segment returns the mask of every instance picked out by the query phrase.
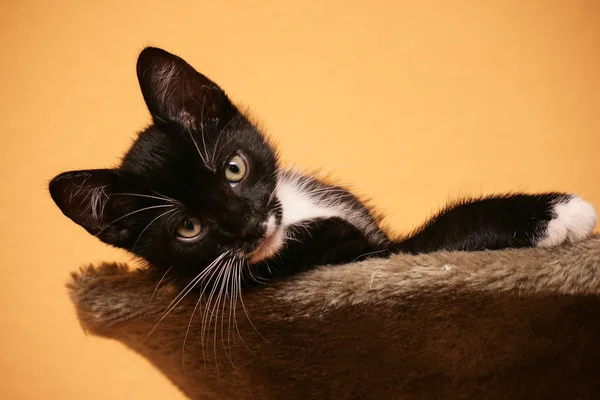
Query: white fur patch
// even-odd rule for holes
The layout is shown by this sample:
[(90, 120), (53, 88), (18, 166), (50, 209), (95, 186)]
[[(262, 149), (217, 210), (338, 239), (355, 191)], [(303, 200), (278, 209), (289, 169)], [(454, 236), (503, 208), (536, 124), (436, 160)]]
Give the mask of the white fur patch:
[(270, 217), (267, 222), (267, 230), (264, 241), (254, 253), (250, 259), (250, 263), (255, 263), (268, 258), (276, 254), (282, 247), (286, 238), (286, 231), (289, 226), (308, 220), (319, 218), (326, 218), (338, 216), (343, 218), (344, 214), (341, 207), (321, 200), (320, 203), (316, 197), (312, 196), (300, 179), (293, 175), (281, 174), (278, 179), (275, 194), (281, 205), (282, 213), (282, 218), (279, 226), (276, 226), (274, 217)]
[(576, 242), (588, 237), (594, 228), (597, 221), (597, 215), (592, 205), (582, 199), (578, 196), (573, 196), (567, 200), (554, 204), (554, 212), (556, 217), (549, 222), (546, 231), (546, 235), (537, 244), (538, 247), (550, 247), (559, 245), (565, 242)]
[(282, 217), (281, 222), (277, 227), (272, 217), (268, 219), (267, 230), (264, 241), (251, 257), (250, 262), (254, 263), (272, 256), (280, 250), (287, 238), (287, 229), (293, 225), (300, 225), (304, 222), (316, 219), (338, 217), (343, 219), (377, 240), (381, 240), (386, 237), (379, 232), (379, 227), (367, 211), (358, 209), (342, 198), (346, 191), (322, 183), (318, 185), (314, 178), (290, 171), (281, 171), (278, 177), (275, 194), (281, 205)]
[(317, 196), (311, 196), (311, 194), (302, 183), (299, 179), (287, 179), (284, 177), (278, 181), (276, 192), (277, 197), (281, 204), (282, 208), (282, 220), (281, 224), (285, 228), (303, 221), (319, 218), (342, 217), (346, 217), (343, 207), (330, 201), (324, 201)]

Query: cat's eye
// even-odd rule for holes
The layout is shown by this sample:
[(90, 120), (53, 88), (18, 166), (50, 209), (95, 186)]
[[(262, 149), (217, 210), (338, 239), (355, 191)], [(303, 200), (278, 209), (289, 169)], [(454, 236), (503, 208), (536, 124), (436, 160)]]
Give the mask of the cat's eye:
[(194, 238), (198, 236), (202, 230), (201, 224), (198, 218), (192, 217), (187, 217), (178, 224), (176, 232), (179, 237), (185, 239), (190, 239)]
[(245, 159), (240, 154), (236, 154), (230, 157), (225, 166), (225, 176), (227, 180), (230, 184), (236, 184), (240, 182), (246, 175), (247, 171), (247, 163)]

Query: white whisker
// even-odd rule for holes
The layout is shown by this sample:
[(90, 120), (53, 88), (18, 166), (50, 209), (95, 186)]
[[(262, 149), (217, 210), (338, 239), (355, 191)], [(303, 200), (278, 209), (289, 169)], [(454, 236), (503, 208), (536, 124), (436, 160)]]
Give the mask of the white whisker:
[(149, 198), (164, 201), (170, 203), (177, 204), (179, 203), (175, 200), (165, 197), (161, 197), (142, 194), (134, 193), (113, 193), (110, 195), (127, 196)]
[(356, 257), (352, 262), (356, 261), (361, 258), (365, 256), (369, 256), (370, 255), (382, 253), (388, 251), (388, 249), (383, 249), (381, 250), (375, 251), (362, 254)]
[[(250, 353), (255, 354), (247, 345), (243, 339), (237, 323), (236, 309), (237, 303), (237, 298), (242, 299), (241, 279), (240, 278), (242, 274), (242, 266), (243, 260), (238, 260), (240, 261), (236, 264), (235, 275), (236, 279), (233, 283), (235, 288), (236, 294), (236, 298), (235, 300), (233, 313), (234, 317), (234, 325), (240, 339), (243, 345), (247, 348)], [(258, 331), (256, 332), (262, 337)], [(253, 323), (249, 320), (251, 324)]]
[[(204, 343), (205, 316), (207, 315), (209, 303), (207, 302), (205, 305), (201, 327), (201, 345), (203, 356), (203, 362), (206, 363), (206, 357)], [(200, 298), (203, 298), (204, 294), (210, 283), (214, 283), (213, 278), (215, 275), (221, 268), (223, 264), (221, 261), (218, 265), (213, 268), (213, 271), (210, 276), (206, 279), (206, 283), (202, 289), (200, 294)]]
[(155, 288), (144, 310), (143, 314), (147, 314), (146, 313), (160, 285), (165, 278), (166, 276), (172, 268), (172, 266), (167, 269), (167, 270), (161, 278)]
[[(210, 279), (208, 281), (212, 286), (209, 296), (207, 300), (203, 315), (202, 324), (201, 337), (201, 341), (203, 349), (203, 355), (204, 353), (204, 342), (206, 323), (206, 319), (212, 312), (210, 309), (210, 305), (212, 302), (212, 298), (216, 290), (217, 281), (219, 277), (231, 262), (231, 259), (226, 261), (224, 268), (220, 263), (220, 269), (216, 269), (211, 275)], [(202, 291), (201, 295), (203, 295), (205, 291), (208, 286), (205, 286)], [(216, 275), (218, 277), (213, 281), (213, 276), (218, 272), (220, 273)]]
[(192, 313), (188, 324), (184, 338), (182, 348), (182, 368), (185, 372), (185, 349), (188, 336), (190, 329), (192, 324), (193, 318), (200, 303), (202, 299), (202, 293), (200, 293), (199, 296)]
[(178, 210), (175, 209), (164, 212), (149, 222), (145, 228), (142, 231), (138, 237), (132, 248), (132, 252), (135, 249), (138, 243), (142, 236), (151, 225), (157, 220), (166, 215), (174, 212)]
[(228, 144), (237, 136), (233, 135), (221, 146), (221, 147), (218, 152), (215, 158), (216, 160), (220, 156), (222, 151), (226, 146)]
[[(231, 354), (231, 327), (232, 315), (235, 305), (235, 301), (237, 300), (236, 296), (237, 296), (235, 289), (235, 285), (233, 284), (235, 281), (234, 279), (228, 280), (228, 287), (231, 281), (231, 289), (229, 292), (229, 286), (228, 289), (230, 296), (229, 315), (228, 319), (227, 340), (227, 344)], [(231, 269), (228, 279), (232, 277), (234, 273), (233, 269)], [(233, 366), (233, 361), (232, 364)]]
[(212, 160), (213, 166), (215, 165), (216, 159), (216, 154), (215, 154), (221, 137), (227, 127), (235, 120), (242, 117), (240, 116), (242, 115), (237, 115), (237, 116), (229, 120), (223, 127), (220, 131), (215, 142), (214, 147), (213, 145)]
[[(214, 281), (213, 286), (208, 299), (204, 315), (207, 316), (210, 312), (210, 316), (208, 320), (208, 324), (206, 325), (204, 323), (205, 318), (203, 318), (202, 330), (201, 339), (202, 345), (204, 348), (204, 341), (205, 333), (204, 333), (206, 326), (207, 326), (209, 330), (212, 322), (212, 317), (216, 316), (214, 312), (215, 306), (211, 307), (213, 297), (216, 292), (218, 283), (220, 285), (221, 278), (224, 274), (225, 268), (221, 268), (217, 276)], [(214, 343), (214, 350), (215, 364), (218, 376), (220, 376), (217, 357), (216, 354), (216, 326), (218, 321), (215, 322)], [(217, 308), (219, 303), (216, 303)], [(217, 300), (215, 298), (215, 303)], [(207, 339), (208, 342), (208, 336)]]
[(248, 264), (247, 267), (248, 274), (250, 275), (251, 279), (258, 283), (265, 283), (269, 281), (259, 276), (254, 274), (254, 265), (252, 264)]
[(175, 199), (172, 198), (161, 193), (156, 191), (157, 190), (152, 190), (152, 192), (156, 194), (156, 195), (168, 200), (169, 200), (175, 203), (179, 204), (180, 202)]
[[(207, 163), (210, 159), (209, 160), (208, 150), (206, 145), (204, 129), (204, 111), (206, 99), (208, 92), (213, 89), (211, 87), (207, 87), (205, 91), (201, 108), (201, 119), (200, 124), (201, 132), (201, 136), (206, 158), (202, 157), (204, 161), (206, 166), (211, 169), (211, 166)], [(214, 164), (212, 168), (214, 172)]]
[[(216, 300), (215, 307), (215, 327), (213, 337), (213, 350), (216, 363), (217, 361), (217, 354), (216, 350), (217, 346), (216, 344), (217, 340), (217, 333), (219, 309), (223, 294), (226, 284), (225, 280), (226, 272), (231, 269), (229, 268), (223, 271), (223, 277), (219, 279), (219, 292)], [(224, 321), (222, 319), (221, 323)], [(222, 335), (222, 330), (221, 333)]]
[(201, 153), (197, 143), (192, 134), (191, 130), (188, 131), (188, 132), (191, 139), (197, 151), (205, 166), (209, 167), (209, 166), (203, 155)]
[[(260, 337), (267, 342), (268, 342), (257, 329), (253, 323), (250, 318), (247, 310), (243, 301), (243, 295), (241, 291), (241, 270), (237, 277), (237, 280), (238, 288), (240, 288), (239, 294), (239, 298), (245, 314), (250, 324)], [(240, 270), (242, 265), (243, 264), (240, 264)]]
[(114, 220), (108, 224), (103, 227), (102, 228), (96, 235), (97, 236), (101, 233), (108, 227), (117, 222), (131, 215), (148, 210), (153, 209), (160, 208), (173, 207), (173, 205), (169, 204), (165, 205), (161, 205), (151, 206), (136, 210), (132, 212), (126, 214)]
[(213, 269), (217, 262), (221, 260), (229, 251), (223, 253), (216, 259), (203, 271), (194, 278), (188, 284), (172, 301), (167, 307), (167, 309), (159, 320), (145, 338), (143, 342), (155, 331), (158, 326), (164, 319), (187, 295), (196, 285), (205, 276)]
[(229, 297), (231, 302), (232, 294), (230, 290), (230, 282), (232, 274), (232, 268), (228, 268), (224, 277), (223, 288), (224, 286), (224, 294), (222, 310), (221, 330), (221, 341), (223, 345), (224, 351), (232, 366), (235, 367), (232, 359), (231, 352), (231, 348), (229, 340), (230, 323), (231, 315), (231, 303), (229, 309), (229, 315), (228, 330), (227, 332), (228, 342), (226, 347), (225, 343), (223, 333), (226, 301), (227, 297)]

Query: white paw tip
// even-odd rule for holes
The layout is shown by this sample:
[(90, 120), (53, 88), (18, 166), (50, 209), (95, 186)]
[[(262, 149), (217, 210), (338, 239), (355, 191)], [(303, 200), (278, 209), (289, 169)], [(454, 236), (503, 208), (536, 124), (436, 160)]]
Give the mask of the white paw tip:
[(568, 199), (559, 202), (554, 205), (554, 212), (556, 216), (548, 224), (545, 237), (537, 243), (537, 247), (550, 247), (559, 245), (565, 242), (576, 242), (588, 237), (596, 225), (597, 219), (597, 215), (593, 206), (578, 196), (573, 196)]

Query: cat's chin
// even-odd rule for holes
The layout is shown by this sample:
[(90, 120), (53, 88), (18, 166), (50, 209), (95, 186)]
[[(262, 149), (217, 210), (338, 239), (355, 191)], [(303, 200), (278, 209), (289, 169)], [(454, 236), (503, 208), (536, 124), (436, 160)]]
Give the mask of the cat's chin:
[(267, 222), (267, 229), (264, 238), (258, 247), (252, 252), (247, 261), (252, 264), (265, 260), (275, 255), (282, 247), (284, 239), (284, 230), (282, 225), (276, 221), (272, 215)]

